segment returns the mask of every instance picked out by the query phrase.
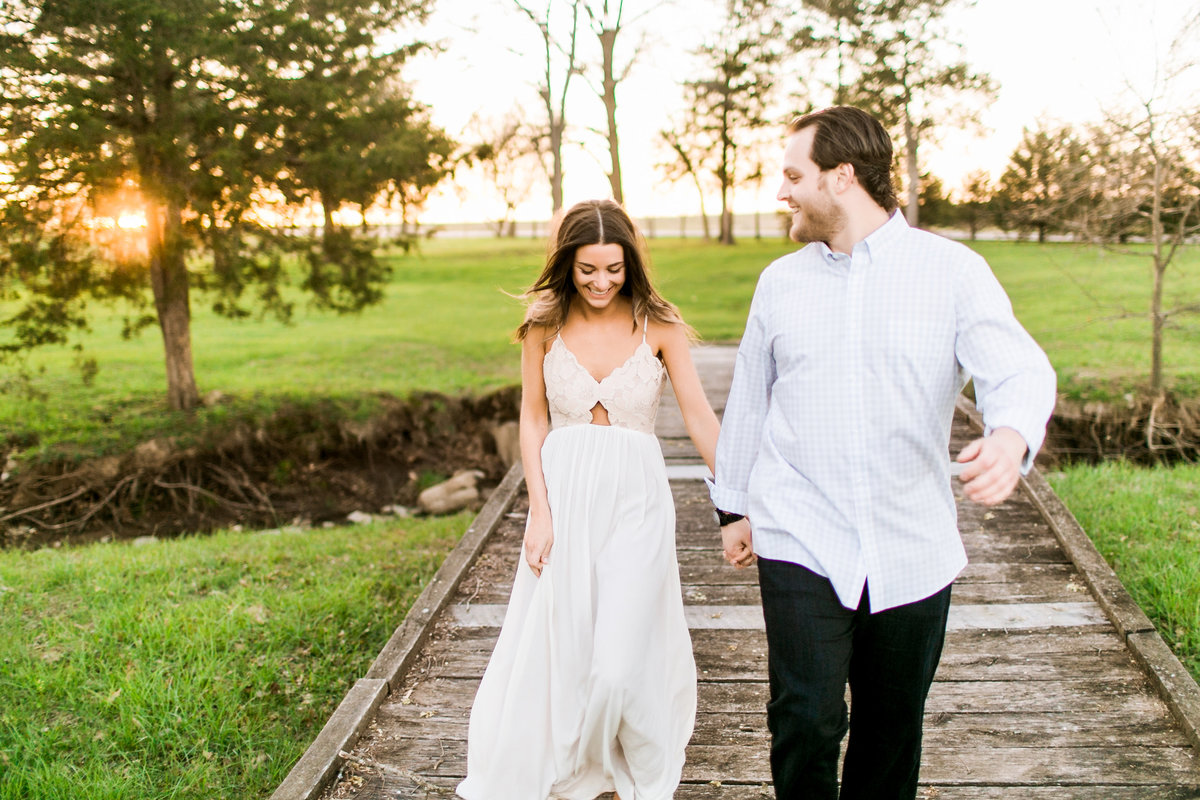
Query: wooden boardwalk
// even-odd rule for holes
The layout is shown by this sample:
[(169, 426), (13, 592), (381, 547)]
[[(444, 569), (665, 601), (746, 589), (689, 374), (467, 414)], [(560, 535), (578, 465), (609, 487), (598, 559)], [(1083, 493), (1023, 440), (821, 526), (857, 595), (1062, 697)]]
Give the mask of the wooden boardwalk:
[[(1200, 763), (1196, 748), (1200, 692), (1079, 532), (1070, 517), (1035, 473), (1006, 504), (987, 510), (959, 497), (960, 528), (971, 562), (956, 583), (945, 652), (928, 702), (920, 798), (954, 799), (1113, 800), (1200, 798)], [(379, 662), (349, 697), (325, 731), (325, 749), (357, 740), (348, 758), (319, 763), (309, 752), (274, 798), (313, 797), (334, 777), (324, 796), (338, 798), (448, 797), (465, 770), (465, 740), (470, 704), (497, 635), (520, 547), (526, 503), (522, 492), (512, 491), (512, 502), (493, 508), (495, 520), (470, 554), (454, 554), (447, 563), (442, 600), (414, 610)], [(659, 427), (678, 510), (677, 548), (699, 676), (699, 714), (677, 799), (741, 800), (773, 797), (767, 757), (765, 640), (754, 569), (734, 570), (723, 562), (699, 463), (670, 402), (664, 405)], [(704, 348), (696, 356), (710, 399), (726, 396), (733, 358), (726, 348)], [(955, 419), (953, 453), (973, 434), (966, 408)]]

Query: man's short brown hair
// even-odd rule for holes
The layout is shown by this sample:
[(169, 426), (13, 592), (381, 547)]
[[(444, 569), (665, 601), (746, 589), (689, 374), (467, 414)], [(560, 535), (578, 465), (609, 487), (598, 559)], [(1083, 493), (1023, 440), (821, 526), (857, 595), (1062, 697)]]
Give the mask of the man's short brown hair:
[(859, 182), (877, 204), (890, 213), (898, 207), (891, 171), (893, 150), (890, 137), (879, 122), (867, 112), (853, 106), (835, 106), (796, 117), (788, 124), (788, 131), (792, 134), (815, 125), (811, 159), (822, 170), (828, 170), (844, 163), (851, 165)]

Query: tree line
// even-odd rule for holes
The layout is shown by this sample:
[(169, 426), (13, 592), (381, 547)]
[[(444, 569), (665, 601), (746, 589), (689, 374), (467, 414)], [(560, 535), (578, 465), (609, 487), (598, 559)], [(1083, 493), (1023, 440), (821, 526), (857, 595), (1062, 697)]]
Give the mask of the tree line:
[[(760, 183), (776, 157), (779, 125), (790, 117), (829, 104), (856, 104), (876, 114), (892, 131), (901, 151), (900, 172), (907, 195), (906, 212), (910, 224), (919, 224), (920, 144), (936, 127), (977, 125), (979, 109), (998, 90), (992, 78), (973, 69), (964, 59), (945, 19), (945, 12), (965, 0), (812, 0), (799, 4), (773, 0), (720, 0), (718, 25), (690, 55), (697, 68), (682, 84), (683, 106), (660, 132), (658, 145), (665, 155), (660, 168), (667, 179), (693, 184), (707, 237), (710, 229), (705, 199), (719, 197), (717, 241), (733, 244), (734, 194), (738, 188)], [(607, 146), (612, 197), (623, 200), (616, 114), (621, 84), (645, 53), (636, 23), (682, 11), (672, 2), (642, 3), (632, 19), (626, 15), (624, 0), (550, 0), (536, 10), (524, 0), (508, 0), (538, 29), (544, 48), (544, 75), (536, 85), (545, 113), (535, 119), (517, 110), (492, 120), (477, 120), (471, 132), (480, 142), (476, 154), (505, 211), (496, 231), (512, 230), (512, 213), (532, 192), (531, 165), (549, 181), (552, 215), (562, 207), (562, 151), (566, 143), (569, 90), (574, 76), (580, 75), (604, 104), (606, 127), (600, 133)], [(590, 29), (600, 52), (598, 64), (581, 55), (581, 39)], [(797, 75), (809, 76), (802, 88), (797, 86)], [(634, 39), (635, 44), (618, 49), (618, 44)]]

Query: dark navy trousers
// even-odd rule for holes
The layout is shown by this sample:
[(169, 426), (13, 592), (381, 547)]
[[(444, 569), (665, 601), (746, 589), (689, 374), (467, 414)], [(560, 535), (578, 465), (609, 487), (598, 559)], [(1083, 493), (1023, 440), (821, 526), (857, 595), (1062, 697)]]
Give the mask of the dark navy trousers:
[[(759, 558), (758, 569), (768, 643), (770, 694), (767, 716), (772, 738), (770, 763), (778, 800), (838, 800), (838, 748), (848, 729), (850, 734), (841, 779), (840, 800), (912, 800), (916, 796), (925, 701), (941, 656), (950, 602), (950, 585), (925, 600), (871, 614), (866, 589), (855, 611), (841, 605), (829, 580), (795, 563)], [(844, 701), (847, 682), (851, 692), (850, 714)]]

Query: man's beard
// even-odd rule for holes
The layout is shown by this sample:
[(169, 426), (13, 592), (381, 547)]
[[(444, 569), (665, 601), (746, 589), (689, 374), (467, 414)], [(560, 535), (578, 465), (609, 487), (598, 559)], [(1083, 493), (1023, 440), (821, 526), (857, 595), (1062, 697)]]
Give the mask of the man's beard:
[(799, 220), (794, 217), (789, 233), (790, 238), (797, 243), (828, 242), (845, 227), (847, 215), (844, 209), (830, 198), (822, 198), (820, 204), (807, 203), (801, 207)]

